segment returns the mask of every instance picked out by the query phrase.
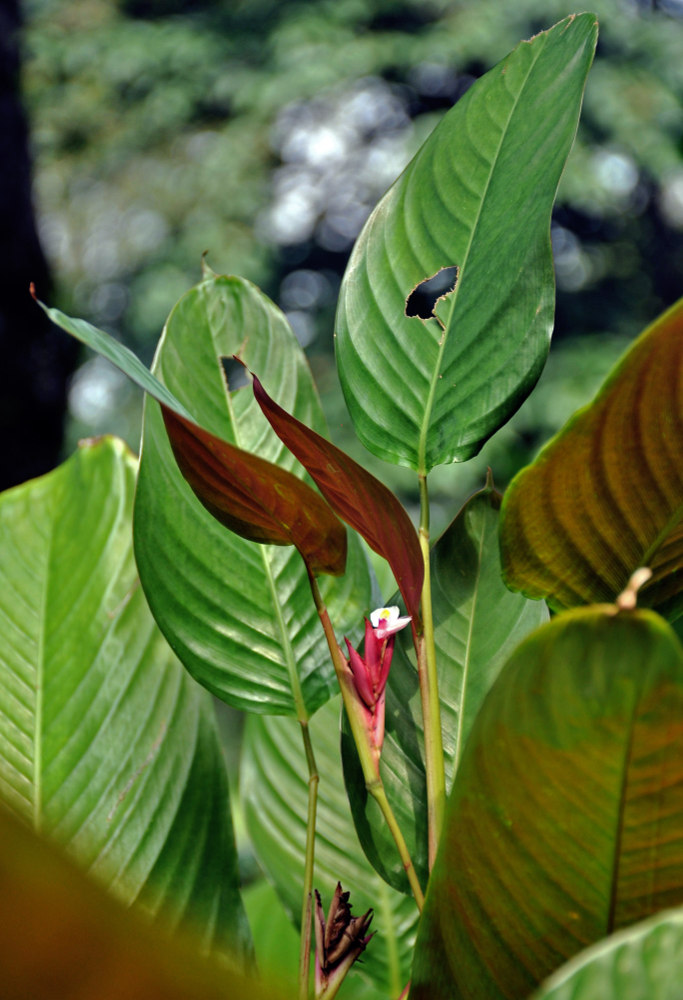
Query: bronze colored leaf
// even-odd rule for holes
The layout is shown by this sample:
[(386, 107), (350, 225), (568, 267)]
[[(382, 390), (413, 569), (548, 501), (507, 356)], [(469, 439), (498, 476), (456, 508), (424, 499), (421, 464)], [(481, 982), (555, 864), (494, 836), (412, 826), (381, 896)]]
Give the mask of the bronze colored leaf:
[(673, 620), (680, 613), (683, 594), (683, 352), (683, 300), (679, 301), (640, 336), (605, 382), (592, 404), (577, 413), (541, 453), (534, 463), (515, 477), (504, 498), (501, 538), (503, 569), (507, 585), (532, 597), (546, 597), (555, 608), (612, 599), (622, 591), (636, 567), (649, 566), (654, 575), (642, 593), (642, 603), (656, 607)]

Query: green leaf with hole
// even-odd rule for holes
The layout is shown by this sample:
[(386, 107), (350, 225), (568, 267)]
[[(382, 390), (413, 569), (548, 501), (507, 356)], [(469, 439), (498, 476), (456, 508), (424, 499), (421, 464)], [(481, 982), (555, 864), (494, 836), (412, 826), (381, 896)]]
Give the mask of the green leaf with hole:
[[(355, 835), (344, 788), (339, 755), (339, 698), (322, 708), (310, 722), (311, 739), (320, 776), (314, 885), (320, 892), (326, 913), (338, 879), (349, 892), (354, 915), (360, 915), (371, 907), (375, 910), (371, 930), (376, 932), (359, 964), (354, 967), (353, 978), (370, 980), (385, 996), (398, 996), (409, 978), (411, 952), (418, 916), (414, 901), (392, 890), (371, 868)], [(297, 927), (300, 921), (307, 814), (307, 768), (300, 729), (294, 719), (252, 717), (247, 721), (240, 781), (249, 836), (263, 867)]]
[(413, 969), (412, 1000), (451, 1000), (474, 996), (520, 1000), (571, 956), (616, 930), (683, 901), (683, 648), (666, 621), (649, 609), (618, 613), (613, 604), (566, 611), (528, 637), (505, 664), (475, 720), (456, 776), (419, 933)]
[(621, 1000), (679, 1000), (683, 978), (683, 910), (674, 910), (665, 912), (608, 938), (579, 954), (550, 977), (533, 996), (532, 1000)]
[[(202, 506), (176, 465), (158, 405), (147, 398), (135, 514), (135, 554), (150, 606), (165, 636), (192, 675), (217, 696), (238, 708), (263, 713), (296, 714), (298, 702), (311, 715), (338, 687), (310, 591), (307, 570), (295, 548), (255, 544), (228, 531)], [(248, 366), (263, 373), (276, 388), (277, 401), (306, 424), (324, 433), (324, 419), (308, 365), (284, 316), (255, 286), (241, 278), (208, 276), (177, 303), (168, 320), (152, 367), (155, 375), (185, 407), (191, 408), (196, 421), (221, 439), (303, 478), (303, 470), (271, 429), (246, 383), (230, 391), (230, 381), (244, 373), (239, 365), (226, 376), (222, 361), (238, 352)], [(370, 579), (367, 561), (356, 536), (350, 533), (346, 574), (338, 579), (321, 577), (320, 588), (336, 627), (358, 633), (370, 600)]]
[[(502, 582), (497, 541), (500, 495), (491, 485), (472, 496), (432, 549), (431, 564), (435, 633), (447, 784), (449, 789), (475, 716), (506, 659), (521, 639), (549, 618), (544, 602), (530, 601), (509, 591)], [(427, 881), (427, 802), (423, 755), (423, 723), (415, 659), (410, 639), (398, 633), (387, 688), (385, 741), (381, 759), (381, 773), (390, 801), (408, 841), (412, 858), (423, 886)], [(396, 849), (373, 799), (368, 796), (354, 747), (346, 732), (342, 746), (347, 787), (359, 837), (376, 870), (394, 887), (410, 892)]]
[[(343, 389), (358, 437), (381, 458), (425, 472), (437, 464), (467, 460), (510, 417), (533, 387), (545, 363), (553, 323), (554, 283), (550, 241), (550, 215), (560, 176), (575, 135), (584, 86), (596, 44), (597, 24), (593, 14), (573, 15), (518, 46), (507, 58), (474, 84), (445, 117), (371, 215), (354, 248), (342, 286), (337, 315), (337, 361)], [(459, 268), (455, 290), (439, 299), (428, 319), (406, 315), (406, 302), (414, 288), (443, 268)]]
[[(55, 471), (0, 496), (0, 547), (2, 551), (0, 599), (0, 800), (37, 830), (64, 845), (79, 865), (126, 904), (134, 903), (172, 928), (186, 922), (198, 930), (207, 949), (247, 954), (249, 934), (238, 891), (238, 874), (230, 815), (227, 778), (210, 697), (189, 678), (159, 632), (145, 602), (133, 559), (131, 520), (137, 463), (122, 441), (106, 438), (87, 444)], [(222, 857), (219, 877), (215, 857)]]
[(625, 587), (636, 568), (648, 565), (654, 576), (641, 592), (639, 603), (653, 607), (673, 620), (683, 612), (683, 464), (680, 459), (683, 433), (683, 298), (653, 323), (630, 348), (603, 385), (593, 402), (576, 414), (529, 466), (512, 481), (504, 499), (501, 540), (504, 573), (509, 586), (533, 597), (545, 597), (556, 608), (615, 598)]

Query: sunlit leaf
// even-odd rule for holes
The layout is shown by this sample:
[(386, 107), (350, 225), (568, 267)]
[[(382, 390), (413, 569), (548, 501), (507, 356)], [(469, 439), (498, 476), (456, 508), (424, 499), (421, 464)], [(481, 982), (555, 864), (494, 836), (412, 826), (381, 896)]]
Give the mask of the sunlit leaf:
[(230, 816), (227, 778), (210, 697), (189, 678), (157, 629), (140, 588), (132, 552), (131, 516), (137, 463), (122, 442), (109, 438), (86, 444), (56, 471), (0, 495), (0, 799), (31, 826), (61, 843), (81, 866), (126, 904), (135, 903), (170, 927), (189, 922), (200, 934), (206, 948), (239, 954), (247, 948), (248, 931), (238, 892), (238, 872)]
[[(372, 214), (354, 248), (342, 286), (337, 317), (337, 359), (343, 390), (358, 436), (369, 449), (382, 458), (426, 472), (438, 463), (466, 460), (476, 454), (488, 437), (507, 421), (536, 383), (546, 359), (553, 320), (554, 284), (550, 242), (550, 214), (560, 176), (576, 130), (584, 85), (596, 45), (597, 25), (593, 14), (578, 14), (520, 44), (507, 58), (474, 84), (446, 116)], [(427, 319), (407, 314), (406, 303), (414, 288), (445, 268), (459, 268), (455, 289), (440, 299)]]
[(412, 1000), (474, 997), (525, 999), (539, 982), (574, 954), (608, 934), (667, 907), (683, 904), (683, 648), (666, 622), (649, 609), (617, 613), (614, 604), (567, 611), (536, 631), (517, 648), (498, 676), (475, 720), (456, 776), (419, 934), (413, 971)]
[[(135, 506), (135, 552), (148, 601), (168, 641), (193, 675), (219, 697), (238, 707), (261, 712), (294, 713), (299, 697), (311, 713), (338, 688), (310, 595), (308, 575), (297, 551), (258, 546), (230, 533), (203, 507), (177, 467), (158, 406), (146, 400), (142, 459)], [(300, 476), (301, 470), (264, 419), (250, 391), (226, 378), (222, 362), (239, 351), (245, 361), (279, 382), (279, 397), (289, 410), (313, 428), (324, 429), (324, 418), (305, 358), (283, 314), (254, 286), (241, 278), (209, 276), (178, 302), (167, 323), (151, 374), (126, 348), (89, 324), (42, 306), (55, 322), (115, 363), (149, 394), (181, 417), (188, 418), (219, 439)], [(370, 600), (370, 574), (358, 540), (350, 536), (346, 574), (339, 582), (323, 578), (320, 589), (338, 629), (356, 635)]]
[(533, 597), (544, 596), (557, 608), (616, 598), (636, 568), (648, 565), (653, 571), (653, 580), (642, 589), (640, 601), (675, 619), (683, 609), (683, 342), (683, 299), (643, 333), (608, 378), (592, 403), (576, 414), (541, 453), (535, 462), (514, 479), (504, 499), (501, 539), (504, 571), (508, 585)]

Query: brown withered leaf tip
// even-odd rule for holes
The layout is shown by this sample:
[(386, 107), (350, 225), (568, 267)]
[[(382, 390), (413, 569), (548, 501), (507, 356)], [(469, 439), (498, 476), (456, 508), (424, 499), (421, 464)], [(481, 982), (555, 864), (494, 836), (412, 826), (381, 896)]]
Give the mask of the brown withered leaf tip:
[(365, 935), (372, 919), (373, 910), (369, 909), (364, 915), (356, 917), (352, 917), (348, 891), (344, 892), (338, 881), (326, 920), (323, 911), (320, 893), (315, 889), (316, 904), (315, 921), (316, 949), (316, 997), (324, 996), (345, 976), (347, 971), (364, 950), (373, 935)]

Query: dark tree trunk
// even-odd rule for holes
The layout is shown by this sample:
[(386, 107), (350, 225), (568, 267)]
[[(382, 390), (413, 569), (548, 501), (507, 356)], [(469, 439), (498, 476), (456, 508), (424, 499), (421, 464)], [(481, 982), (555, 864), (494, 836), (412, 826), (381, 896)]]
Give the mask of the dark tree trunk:
[(78, 348), (65, 334), (53, 327), (29, 295), (29, 283), (34, 281), (41, 298), (49, 297), (49, 275), (36, 230), (31, 194), (28, 131), (19, 93), (19, 0), (0, 0), (0, 490), (51, 470), (59, 460), (66, 406), (67, 379), (75, 364)]

